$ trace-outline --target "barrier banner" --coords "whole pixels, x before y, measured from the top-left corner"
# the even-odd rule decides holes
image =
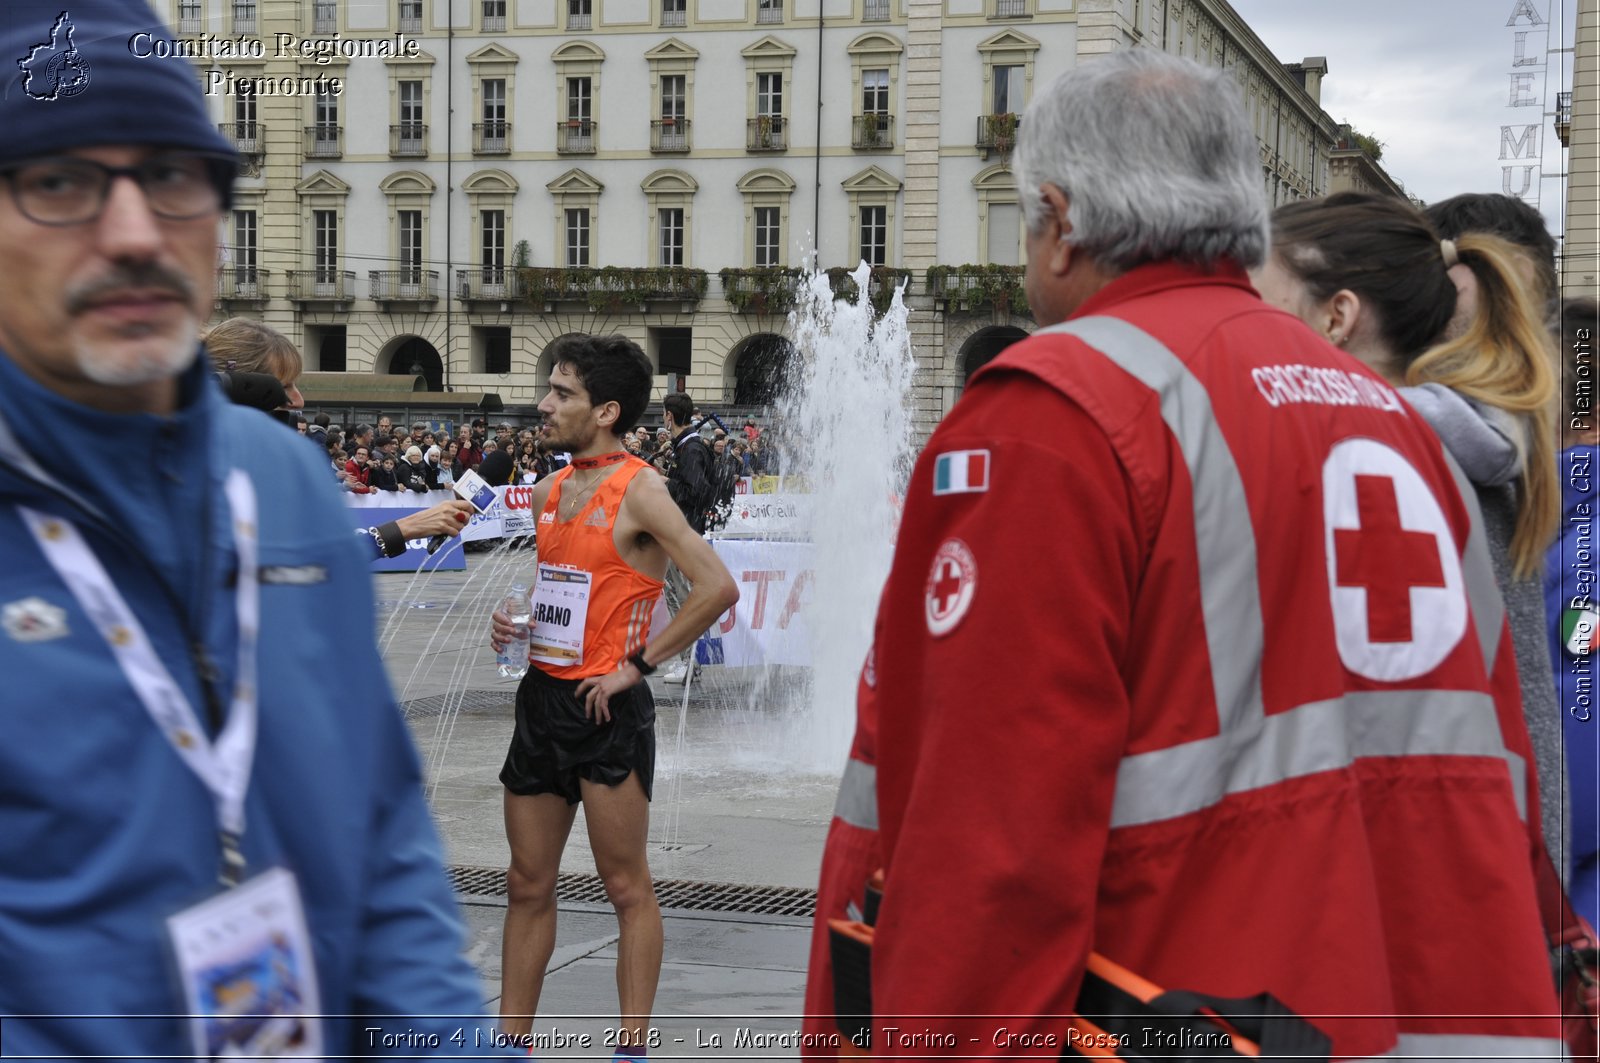
[[[427,537],[407,541],[407,551],[393,558],[380,557],[372,561],[370,567],[373,572],[396,571],[414,572],[421,566],[430,571],[461,570],[465,568],[465,555],[457,543],[447,541],[435,555],[427,554]],[[369,528],[413,514],[436,503],[431,502],[425,505],[405,507],[365,505],[348,507],[353,527],[360,529]],[[387,492],[382,496],[353,496],[358,497],[381,497],[386,501],[404,501],[403,496]],[[410,497],[420,499],[428,497],[418,493],[411,493]],[[429,492],[441,496],[440,501],[444,500],[444,492]]]
[[[736,667],[759,666],[765,664],[810,665],[810,640],[801,609],[809,601],[813,580],[812,543],[714,539],[711,545],[739,586],[740,600],[711,627],[695,646],[696,660],[703,664],[723,664]]]
[[[807,533],[811,496],[794,494],[768,494],[753,493],[735,496],[727,519],[720,532],[729,535],[774,535],[798,538]]]

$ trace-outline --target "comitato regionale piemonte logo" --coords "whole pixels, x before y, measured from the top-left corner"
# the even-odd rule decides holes
[[[50,29],[48,39],[30,48],[28,54],[17,60],[18,67],[24,72],[23,89],[30,98],[45,101],[54,101],[78,95],[87,87],[90,79],[90,65],[72,42],[75,29],[68,12],[63,10]]]

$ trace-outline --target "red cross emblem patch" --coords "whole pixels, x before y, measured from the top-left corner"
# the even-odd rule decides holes
[[[1442,663],[1467,631],[1468,608],[1459,553],[1445,514],[1421,474],[1397,450],[1371,439],[1350,439],[1335,445],[1323,467],[1327,564],[1338,648],[1342,662],[1352,672],[1379,681],[1399,681],[1423,676]]]
[[[947,635],[961,622],[970,608],[976,588],[977,568],[973,553],[962,540],[952,538],[944,542],[935,553],[926,586],[925,599],[925,613],[929,632],[936,637]]]

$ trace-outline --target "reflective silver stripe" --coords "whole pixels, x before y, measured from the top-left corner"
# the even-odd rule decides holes
[[[1111,826],[1116,828],[1158,821],[1208,808],[1228,796],[1295,778],[1345,767],[1362,757],[1425,756],[1498,756],[1506,761],[1519,816],[1525,819],[1525,762],[1503,746],[1494,701],[1486,693],[1440,690],[1398,692],[1354,692],[1339,700],[1310,703],[1282,713],[1258,718],[1228,734],[1151,752],[1124,757],[1119,767]]]
[[[1564,1042],[1555,1038],[1452,1034],[1402,1034],[1398,1037],[1396,1049],[1380,1058],[1403,1058],[1421,1060],[1433,1060],[1449,1063],[1487,1060],[1561,1060],[1568,1053]]]
[[[834,812],[834,817],[860,829],[878,831],[878,811],[876,793],[876,768],[852,757],[847,763],[841,782]]]
[[[1469,516],[1470,530],[1462,560],[1464,580],[1488,673],[1493,674],[1505,614],[1504,605],[1494,574],[1481,510],[1474,487],[1447,449],[1442,447],[1444,457]]]
[[[1040,331],[1074,335],[1157,394],[1163,419],[1183,453],[1192,483],[1195,534],[1203,618],[1220,731],[1217,736],[1121,759],[1111,819],[1112,828],[1155,822],[1208,808],[1230,795],[1345,766],[1362,757],[1415,755],[1496,757],[1506,762],[1519,815],[1525,819],[1525,762],[1505,748],[1492,698],[1480,692],[1448,691],[1354,692],[1336,701],[1310,703],[1267,717],[1259,680],[1264,640],[1253,524],[1244,484],[1202,384],[1176,356],[1147,333],[1117,318],[1089,317]],[[1468,485],[1464,486],[1473,525],[1464,569],[1474,614],[1484,608],[1483,625],[1503,613],[1488,564],[1480,516]]]

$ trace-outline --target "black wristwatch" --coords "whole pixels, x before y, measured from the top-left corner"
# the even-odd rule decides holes
[[[639,672],[643,676],[648,676],[652,674],[656,671],[656,666],[649,664],[644,658],[642,650],[636,652],[627,658],[628,663],[632,664]]]

